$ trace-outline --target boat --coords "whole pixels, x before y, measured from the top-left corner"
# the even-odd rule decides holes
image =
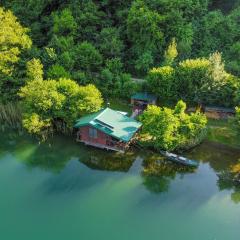
[[[198,167],[200,163],[195,160],[189,159],[185,157],[180,156],[176,154],[171,153],[166,151],[161,151],[159,152],[169,160],[173,162],[179,163],[184,165],[187,166],[194,167]]]

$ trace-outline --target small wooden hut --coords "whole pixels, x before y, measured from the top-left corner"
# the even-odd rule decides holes
[[[207,107],[202,107],[201,110],[208,118],[213,119],[228,119],[229,117],[233,117],[235,114],[235,110],[231,108],[220,107],[206,106]],[[190,108],[189,107],[188,112],[195,112],[196,110],[196,108]]]
[[[149,105],[156,105],[157,101],[157,97],[155,95],[144,92],[140,92],[138,93],[137,93],[131,97],[131,104],[133,107],[133,115],[138,115],[142,113],[147,107]]]
[[[141,128],[141,123],[133,119],[118,111],[113,110],[109,108],[105,108],[96,113],[91,114],[81,118],[78,120],[74,127],[78,129],[77,134],[77,141],[82,142],[88,145],[94,146],[99,148],[111,150],[124,152],[128,147],[137,131]]]

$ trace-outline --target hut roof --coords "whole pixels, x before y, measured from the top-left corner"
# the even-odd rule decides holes
[[[109,135],[125,142],[126,142],[130,141],[133,136],[141,126],[142,124],[139,122],[125,115],[120,112],[113,110],[109,108],[107,108],[100,110],[101,111],[86,116],[79,119],[76,123],[74,127],[77,128],[88,125],[92,126],[102,131],[108,135]]]
[[[230,113],[235,113],[235,110],[231,108],[219,107],[211,106],[207,106],[205,109],[205,111],[217,112]]]
[[[155,101],[157,98],[155,95],[147,93],[148,92],[141,92],[134,94],[131,98],[131,99],[135,99],[145,101]]]

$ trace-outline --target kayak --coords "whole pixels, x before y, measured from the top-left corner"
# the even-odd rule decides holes
[[[199,166],[199,162],[180,156],[176,154],[171,153],[166,151],[161,151],[159,152],[169,160],[177,163],[178,163],[188,166],[194,167],[198,167]]]

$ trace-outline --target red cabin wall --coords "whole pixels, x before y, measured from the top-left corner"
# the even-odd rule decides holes
[[[84,126],[79,129],[80,139],[81,141],[86,142],[84,141],[89,142],[96,143],[104,145],[106,145],[107,140],[110,139],[112,138],[103,132],[96,129],[97,131],[97,138],[91,138],[89,135],[89,129],[93,127],[88,126]]]

